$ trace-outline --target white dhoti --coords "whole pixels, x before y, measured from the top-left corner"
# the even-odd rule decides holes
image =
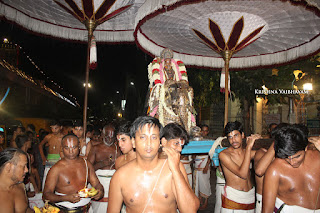
[[[256,202],[255,213],[261,213],[262,211],[262,195],[257,193],[256,194]]]
[[[94,200],[91,201],[92,205],[92,208],[93,212],[97,212],[98,213],[103,212],[103,213],[107,212],[108,202],[108,196],[110,181],[112,177],[116,170],[98,170],[97,169],[96,174],[101,184],[103,185],[104,189],[104,197],[98,201],[94,201]]]
[[[221,213],[229,213],[233,212],[242,213],[254,213],[255,207],[255,188],[253,187],[250,191],[246,192],[234,189],[229,186],[225,186],[223,192],[221,196],[222,198],[222,204]]]
[[[42,193],[37,193],[34,197],[30,197],[28,198],[29,204],[29,206],[32,210],[34,206],[36,206],[40,208],[44,207],[44,203],[42,199]]]
[[[48,154],[48,161],[46,163],[44,173],[42,185],[42,189],[44,189],[46,178],[48,173],[52,166],[60,160],[60,155],[58,154]]]
[[[207,172],[208,173],[203,173],[203,170],[206,165],[208,160],[209,160],[209,156],[207,155],[203,155],[205,156],[196,156],[195,163],[194,162],[195,167],[193,179],[193,188],[196,195],[197,196],[199,197],[199,195],[202,197],[208,198],[211,194],[210,175],[210,165]]]
[[[187,174],[188,180],[190,187],[192,187],[192,169],[190,164],[192,160],[191,157],[192,156],[189,156],[189,160],[180,160],[183,165],[185,169]]]
[[[221,173],[217,167],[216,171],[216,175],[217,179],[216,184],[216,194],[215,211],[213,212],[218,213],[220,213],[222,205],[221,194],[223,193],[223,189],[225,185],[225,179],[224,179],[222,174]]]
[[[276,199],[274,212],[277,212],[278,210],[278,209],[282,208],[280,212],[283,213],[314,213],[320,213],[320,209],[315,210],[311,209],[309,209],[294,205],[288,205],[284,203],[281,199],[277,198]]]
[[[92,198],[80,198],[80,201],[76,203],[72,203],[67,201],[59,202],[58,202],[54,204],[58,207],[63,207],[71,210],[73,209],[77,209],[78,207],[82,207],[88,205],[90,203],[91,199]],[[55,194],[64,196],[66,194],[55,192]]]

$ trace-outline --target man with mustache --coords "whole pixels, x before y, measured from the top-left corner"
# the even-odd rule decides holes
[[[34,212],[29,207],[24,185],[23,181],[28,171],[27,164],[27,154],[19,149],[13,148],[8,148],[0,153],[0,200],[1,212],[12,213],[27,213]]]
[[[88,156],[88,161],[92,163],[96,171],[96,175],[97,175],[100,182],[104,188],[104,196],[101,200],[97,201],[92,201],[92,208],[94,212],[107,212],[108,200],[109,185],[111,178],[115,171],[115,163],[116,159],[120,154],[118,147],[115,143],[116,140],[115,129],[113,125],[109,124],[104,127],[101,135],[102,143],[96,145],[92,147]]]
[[[252,135],[247,138],[245,149],[241,140],[244,138],[243,128],[241,123],[237,121],[233,122],[228,122],[225,128],[225,134],[231,146],[220,153],[219,156],[220,164],[222,168],[224,176],[225,176],[226,184],[222,193],[222,206],[221,213],[236,212],[254,212],[255,206],[255,189],[251,180],[250,168],[250,164],[251,160],[253,160],[255,153],[252,148],[256,139],[261,138],[261,135]]]

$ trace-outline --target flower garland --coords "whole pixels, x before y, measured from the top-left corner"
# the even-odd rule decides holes
[[[159,120],[161,124],[164,124],[164,111],[173,116],[178,117],[170,107],[166,105],[165,98],[165,88],[164,84],[165,80],[164,69],[164,61],[159,58],[155,58],[148,66],[148,74],[150,93],[150,97],[148,102],[150,107],[150,111],[149,115],[153,116],[157,113],[159,116]],[[177,59],[171,59],[171,65],[175,75],[175,78],[177,81],[184,80],[188,81],[187,75],[186,68],[182,61]],[[187,114],[187,130],[189,131],[191,127],[194,122],[192,116],[193,116],[192,112],[188,111]],[[191,90],[188,93],[189,104],[190,103],[192,107],[192,99],[193,99]],[[153,105],[156,99],[158,99],[158,107]]]

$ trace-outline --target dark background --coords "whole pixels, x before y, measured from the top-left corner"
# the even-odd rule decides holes
[[[12,43],[22,47],[19,53],[19,63],[18,68],[37,79],[42,79],[49,87],[71,99],[75,97],[79,104],[83,107],[84,88],[87,51],[87,44],[85,43],[59,39],[43,35],[35,34],[5,20],[0,20],[0,29],[1,43],[5,37]],[[143,109],[148,86],[147,67],[152,60],[152,58],[140,50],[134,43],[128,44],[109,44],[97,43],[98,65],[96,69],[90,71],[89,82],[93,85],[89,90],[89,100],[88,105],[92,113],[99,117],[106,110],[101,106],[108,107],[111,101],[116,105],[120,106],[121,99],[127,99],[127,106],[128,110],[134,112],[139,108],[137,113],[142,114]],[[28,56],[39,68],[45,74],[43,74],[28,60]],[[130,82],[134,82],[134,86],[130,85]]]

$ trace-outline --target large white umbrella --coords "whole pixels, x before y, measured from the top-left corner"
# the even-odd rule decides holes
[[[139,47],[150,54],[156,56],[165,48],[169,48],[173,50],[176,58],[180,59],[187,65],[194,65],[202,67],[219,68],[225,67],[226,71],[225,86],[228,91],[228,67],[238,69],[252,67],[260,67],[286,63],[293,60],[313,54],[319,51],[320,43],[320,33],[319,0],[300,1],[250,0],[197,0],[193,1],[167,0],[160,1],[150,0],[140,7],[135,21],[136,27],[134,34]],[[228,93],[225,92],[225,125],[228,119]]]
[[[88,85],[89,73],[89,63],[96,64],[92,58],[96,57],[95,53],[90,51],[90,44],[92,49],[96,49],[95,45],[95,41],[114,43],[123,42],[133,42],[134,22],[138,9],[146,0],[23,0],[19,1],[15,0],[0,0],[0,17],[3,17],[10,21],[14,22],[29,30],[37,33],[70,40],[81,41],[88,41],[88,48],[85,86]],[[86,129],[87,111],[88,86],[86,86],[85,91],[83,117],[84,133]],[[92,33],[94,32],[95,40]]]
[[[70,40],[81,41],[87,41],[88,37],[87,27],[79,20],[89,19],[93,15],[95,20],[105,16],[108,20],[96,27],[94,34],[98,42],[133,42],[134,20],[138,10],[145,0],[0,0],[0,17],[4,17],[8,20],[18,24],[26,29],[37,33]],[[99,14],[95,13],[99,10]]]

